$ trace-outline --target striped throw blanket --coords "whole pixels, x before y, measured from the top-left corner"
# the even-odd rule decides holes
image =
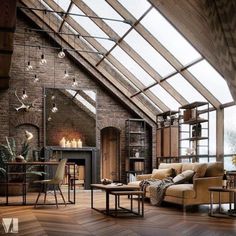
[[[150,197],[150,201],[152,205],[160,206],[164,198],[165,192],[167,188],[168,187],[174,184],[172,176],[161,180],[157,179],[149,179],[143,180],[140,182],[140,186],[142,191],[146,192],[146,189],[149,185]]]

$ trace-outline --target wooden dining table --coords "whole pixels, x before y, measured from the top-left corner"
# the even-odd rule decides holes
[[[27,176],[27,169],[31,166],[55,166],[59,164],[59,162],[57,161],[52,161],[42,162],[39,161],[35,162],[6,162],[6,205],[9,205],[9,186],[12,185],[21,185],[22,187],[22,205],[28,205],[26,197],[27,195],[27,183],[28,185],[26,174]],[[68,180],[68,199],[67,203],[71,204],[75,204],[76,195],[75,184],[73,181]],[[75,175],[75,163],[73,162],[67,162],[66,165],[68,172],[68,176],[72,176]],[[23,175],[22,182],[17,183],[11,182],[9,180],[12,175]],[[12,166],[19,167],[16,169],[20,169],[20,171],[15,172],[11,172]],[[73,194],[71,198],[71,189],[73,190]],[[73,173],[70,173],[71,169]],[[73,186],[70,185],[73,183]],[[73,166],[73,168],[69,167]],[[30,204],[33,205],[34,203]]]

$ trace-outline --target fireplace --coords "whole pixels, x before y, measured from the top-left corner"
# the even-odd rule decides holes
[[[94,183],[98,183],[99,175],[98,171],[99,169],[99,162],[97,156],[97,151],[95,147],[72,148],[65,148],[50,146],[51,147],[46,147],[46,149],[45,156],[47,160],[51,158],[51,157],[60,159],[63,158],[67,158],[69,162],[74,162],[79,165],[84,165],[84,188],[86,189],[90,189],[90,184]]]

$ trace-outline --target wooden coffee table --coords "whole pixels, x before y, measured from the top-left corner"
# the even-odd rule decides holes
[[[224,214],[225,213],[221,212],[221,203],[222,205],[221,198],[221,193],[223,193],[225,192],[229,194],[229,214],[226,214],[230,216],[230,215],[235,216],[232,212],[235,212],[235,208],[236,204],[235,200],[236,188],[232,188],[214,187],[209,187],[208,189],[210,192],[210,210],[209,215],[211,216],[215,216],[215,217],[219,216],[220,218],[220,214]],[[214,197],[213,196],[214,192],[217,193],[218,193],[219,197],[218,199],[219,209],[219,214],[214,213],[213,210]],[[231,206],[232,202],[234,203],[234,208],[233,210]]]
[[[110,184],[106,185],[100,184],[91,184],[91,209],[93,209],[106,214],[106,215],[110,215],[109,198],[111,192],[118,191],[135,191],[141,189],[138,187],[127,185],[118,186],[115,184]],[[95,189],[100,189],[105,191],[106,193],[106,206],[105,210],[101,210],[97,208],[94,207],[93,198],[94,200],[93,191]]]

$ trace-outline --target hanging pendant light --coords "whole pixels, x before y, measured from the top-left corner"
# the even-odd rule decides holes
[[[35,74],[33,79],[34,83],[37,83],[39,80],[38,76]]]
[[[54,113],[56,113],[58,110],[58,108],[57,108],[55,103],[53,103],[51,111]]]
[[[24,100],[28,98],[28,96],[25,89],[23,89],[23,93],[21,98],[23,99],[21,100]]]
[[[33,66],[32,66],[30,61],[29,60],[26,67],[26,71],[32,71],[33,70]]]
[[[66,69],[65,68],[64,74],[64,78],[68,78],[69,76],[69,75]]]
[[[72,87],[77,87],[78,86],[78,82],[74,77],[73,80]]]
[[[62,48],[61,50],[58,54],[58,58],[63,59],[65,56],[65,54]]]
[[[44,65],[47,64],[47,60],[45,58],[43,53],[41,56],[40,65]]]

